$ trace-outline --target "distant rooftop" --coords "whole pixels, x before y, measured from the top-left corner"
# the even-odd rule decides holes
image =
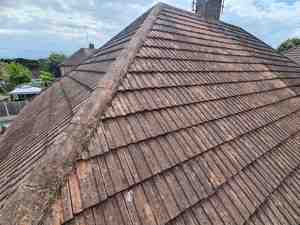
[[[83,61],[94,54],[97,50],[98,49],[90,48],[81,48],[62,63],[61,62],[61,66],[76,66],[81,64],[82,62]]]
[[[42,90],[42,89],[38,87],[34,87],[29,85],[19,85],[21,86],[17,86],[14,90],[9,93],[11,95],[27,95],[40,94]]]

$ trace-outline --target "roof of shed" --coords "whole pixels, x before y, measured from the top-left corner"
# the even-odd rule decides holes
[[[29,85],[19,85],[21,86],[17,86],[14,90],[9,93],[11,95],[29,95],[36,94],[36,95],[41,93],[42,89],[43,88],[36,87]]]
[[[75,66],[79,65],[85,60],[89,57],[93,55],[96,51],[97,53],[97,49],[86,48],[82,48],[80,49],[64,61],[59,65],[62,66]]]
[[[296,46],[298,47],[295,47],[291,49],[290,49],[285,53],[285,57],[286,56],[297,63],[300,64],[300,46]]]
[[[144,224],[148,225],[177,224],[193,225],[252,224],[298,224],[300,220],[299,214],[300,142],[300,69],[298,65],[277,53],[264,43],[242,29],[219,21],[206,21],[189,12],[159,3],[106,44],[93,56],[26,106],[18,118],[8,130],[0,144],[0,224],[44,225],[81,224],[125,225]]]

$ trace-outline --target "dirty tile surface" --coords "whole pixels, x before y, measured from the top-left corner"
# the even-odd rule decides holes
[[[206,21],[188,12],[164,5],[161,9],[152,28],[121,83],[110,105],[99,120],[97,128],[88,142],[87,152],[79,158],[73,171],[67,179],[43,224],[48,225],[148,225],[179,224],[185,225],[266,224],[300,224],[300,129],[300,66],[277,53],[267,45],[242,29],[222,22]],[[0,201],[7,198],[18,182],[43,154],[53,138],[68,122],[80,104],[88,97],[117,55],[144,22],[147,13],[101,48],[95,55],[69,75],[44,93],[25,109],[6,136],[6,141],[1,143]],[[27,119],[29,110],[32,117]]]

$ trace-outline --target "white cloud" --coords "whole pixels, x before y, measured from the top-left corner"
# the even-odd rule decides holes
[[[270,20],[277,22],[286,22],[291,19],[300,20],[296,17],[299,17],[300,13],[300,1],[296,1],[290,5],[287,1],[265,0],[260,0],[259,2],[256,0],[228,0],[225,1],[226,7],[226,12],[234,13],[242,17],[253,18],[257,19]]]
[[[64,51],[74,51],[80,47],[86,46],[86,31],[88,31],[90,40],[96,40],[96,45],[99,46],[119,32],[127,25],[149,8],[159,1],[159,0],[77,0],[0,0],[0,47],[15,46],[23,46],[26,42],[26,48],[38,48],[41,50],[53,51],[54,45]],[[275,47],[282,41],[293,36],[300,36],[300,0],[225,0],[225,8],[223,20],[229,23],[240,26]],[[184,9],[191,10],[192,4],[192,0],[161,0],[164,2]]]
[[[6,25],[6,29],[2,29],[0,33],[4,34],[7,32],[7,34],[11,34],[14,31],[18,32],[18,30],[23,32],[27,30],[29,32],[55,34],[61,36],[62,38],[66,38],[78,36],[84,36],[87,30],[92,37],[96,34],[97,22],[94,14],[89,11],[73,10],[73,8],[80,6],[77,0],[71,0],[65,1],[59,0],[59,4],[63,9],[69,11],[66,14],[65,11],[59,11],[55,8],[47,7],[43,8],[43,7],[37,4],[29,4],[21,5],[21,7],[7,7],[4,9],[0,10],[0,20],[7,21]],[[86,1],[85,6],[89,5],[92,7],[94,3],[94,0]]]
[[[270,44],[275,47],[276,47],[283,41],[291,37],[298,36],[300,35],[300,0],[287,1],[287,0],[225,0],[224,20],[228,22],[242,27],[249,31]]]
[[[28,30],[16,29],[1,29],[0,27],[0,36],[1,34],[4,35],[24,35],[32,33]]]

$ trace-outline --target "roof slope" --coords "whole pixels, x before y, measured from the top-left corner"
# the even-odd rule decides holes
[[[16,192],[1,201],[5,203],[0,211],[0,224],[41,224],[48,225],[75,224],[96,225],[147,224],[151,225],[172,224],[196,225],[205,224],[217,225],[230,224],[300,224],[300,194],[299,190],[300,138],[299,132],[300,122],[300,68],[293,62],[279,55],[264,43],[240,28],[220,22],[205,21],[188,12],[165,5],[159,4],[139,19],[136,32],[131,32],[131,26],[107,44],[92,58],[67,77],[66,84],[75,79],[89,87],[95,88],[87,101],[78,111],[67,129],[55,139],[46,139],[49,149],[36,168],[24,180],[20,181],[27,171],[18,169],[20,163],[10,164],[20,152],[31,157],[44,155],[31,147],[22,151],[9,147],[0,165],[2,180],[6,171],[15,171],[8,181],[2,182],[1,195],[9,188]],[[23,119],[29,109],[42,103],[45,96],[35,101],[23,111]],[[45,105],[48,115],[52,115],[54,109],[62,109],[65,105],[57,105],[52,103],[50,109]],[[38,126],[24,118],[24,128]],[[61,177],[68,174],[61,188]],[[48,120],[42,120],[52,125],[53,116]],[[23,168],[32,168],[32,161]],[[49,130],[46,126],[41,124],[41,128]],[[79,79],[83,76],[92,80]],[[128,45],[119,47],[125,41]],[[60,193],[54,195],[59,187]],[[52,206],[50,211],[45,205]],[[24,140],[29,134],[23,134]],[[100,76],[95,80],[91,78]]]
[[[97,53],[97,49],[85,48],[81,48],[71,56],[61,63],[61,66],[75,66],[79,65],[85,60],[89,57],[93,55],[96,51]]]
[[[296,47],[295,47],[289,50],[285,53],[285,57],[286,56],[297,63],[300,64],[300,46]]]
[[[21,187],[28,186],[25,178],[31,175],[38,178],[36,171],[45,166],[51,161],[46,157],[55,158],[48,154],[56,154],[61,142],[65,142],[66,137],[71,134],[70,130],[76,126],[74,121],[78,116],[79,109],[83,108],[89,100],[97,85],[103,78],[110,65],[114,62],[116,57],[121,51],[128,44],[136,30],[143,21],[145,16],[142,16],[110,41],[106,45],[99,49],[95,56],[99,59],[94,63],[87,62],[83,64],[75,71],[56,82],[49,88],[31,102],[27,104],[0,140],[0,224],[13,224],[7,213],[3,213],[7,209],[11,214],[16,212],[13,210],[9,210],[7,204],[14,204],[12,199],[14,194],[20,193]],[[65,163],[61,155],[57,156]],[[28,207],[34,209],[29,202]],[[24,193],[20,197],[27,197]],[[88,113],[82,116],[87,117]],[[20,218],[13,218],[17,221]],[[73,115],[78,115],[75,119]],[[33,199],[32,195],[28,196]],[[17,225],[22,223],[16,222]],[[37,170],[33,170],[36,166]],[[57,170],[53,169],[54,173]],[[22,202],[26,205],[25,201]],[[14,198],[18,199],[18,196]]]

